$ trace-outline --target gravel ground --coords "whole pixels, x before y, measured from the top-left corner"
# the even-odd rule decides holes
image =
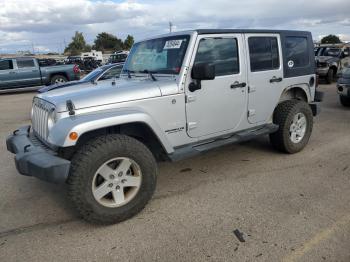
[[[128,221],[112,226],[98,226],[89,224],[79,219],[68,200],[66,187],[51,185],[33,178],[18,175],[11,154],[6,151],[4,142],[7,135],[19,126],[29,123],[29,114],[33,93],[0,95],[0,154],[1,177],[0,190],[0,261],[285,261],[350,261],[350,110],[340,106],[334,84],[320,86],[326,93],[321,115],[316,118],[312,137],[307,147],[300,153],[293,155],[280,154],[272,149],[266,137],[238,145],[231,145],[194,158],[176,163],[161,163],[156,194],[143,212]],[[237,229],[244,233],[245,243],[239,242],[232,232]]]

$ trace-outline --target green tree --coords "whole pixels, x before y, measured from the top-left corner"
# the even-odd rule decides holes
[[[322,44],[331,44],[342,43],[342,42],[338,36],[330,34],[331,35],[328,35],[322,38],[321,41]]]
[[[123,41],[115,36],[111,34],[105,32],[101,32],[103,33],[98,34],[95,40],[94,41],[93,49],[95,49],[101,51],[114,51],[119,50],[123,48]]]
[[[134,37],[130,35],[128,35],[124,41],[123,45],[124,49],[130,50],[130,49],[134,43]]]
[[[67,53],[71,55],[78,55],[82,52],[87,51],[91,51],[91,46],[87,44],[86,43],[85,39],[82,32],[80,32],[76,31],[74,37],[73,35],[72,40],[66,48],[65,47],[64,53]]]

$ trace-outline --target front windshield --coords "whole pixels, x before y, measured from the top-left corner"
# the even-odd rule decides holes
[[[81,79],[81,81],[92,81],[96,79],[100,74],[103,70],[100,68],[98,68],[94,70]]]
[[[338,57],[340,54],[341,50],[339,49],[331,48],[327,48],[326,51],[327,54],[325,54],[329,56]]]
[[[187,48],[190,36],[188,35],[181,35],[179,36],[174,36],[148,40],[134,44],[131,50],[124,67],[122,73],[148,73],[146,72],[165,74],[179,74],[182,64]]]
[[[325,48],[320,48],[318,51],[318,56],[327,56],[338,57],[340,54],[341,50],[338,48],[327,48],[323,47]]]

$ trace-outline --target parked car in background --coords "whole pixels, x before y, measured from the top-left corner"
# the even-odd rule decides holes
[[[103,80],[105,80],[113,78],[119,78],[120,73],[123,67],[124,63],[119,63],[117,64],[112,64],[106,65],[99,67],[91,72],[81,79],[77,81],[73,81],[65,83],[60,84],[56,84],[44,87],[38,90],[39,93],[43,93],[51,90],[56,89],[67,87],[89,82],[95,82]]]
[[[341,59],[345,58],[348,54],[347,52],[344,52],[342,48],[335,47],[329,46],[324,46],[316,48],[315,49],[315,56],[317,68],[317,74],[321,77],[325,78],[328,84],[332,83],[337,76],[337,74],[341,69],[342,65],[341,64]]]
[[[102,64],[103,62],[103,55],[101,51],[92,50],[89,52],[85,52],[81,53],[81,56],[83,59],[87,57],[94,58],[94,59]]]
[[[47,66],[62,65],[63,63],[51,58],[42,58],[38,59],[39,66],[42,67]]]
[[[65,64],[75,64],[79,66],[79,69],[85,72],[90,72],[95,69],[102,65],[101,61],[97,60],[95,57],[89,56],[82,57],[80,56],[68,56],[65,61]]]
[[[337,82],[337,89],[340,99],[341,104],[346,107],[350,107],[350,67],[345,67],[341,72],[339,76],[339,78]]]
[[[127,51],[118,51],[120,52],[116,52],[109,57],[108,62],[109,63],[116,63],[125,62],[128,56],[129,52]]]
[[[56,83],[63,83],[68,81],[77,80],[80,78],[80,70],[78,66],[73,64],[71,65],[45,66],[40,66],[38,60],[34,58],[23,57],[14,58],[0,59],[0,89],[6,89],[21,88],[37,86],[44,85],[48,85]]]

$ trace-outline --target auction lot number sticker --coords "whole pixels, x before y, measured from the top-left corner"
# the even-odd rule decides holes
[[[183,40],[169,40],[165,42],[164,49],[176,49],[180,48]]]

